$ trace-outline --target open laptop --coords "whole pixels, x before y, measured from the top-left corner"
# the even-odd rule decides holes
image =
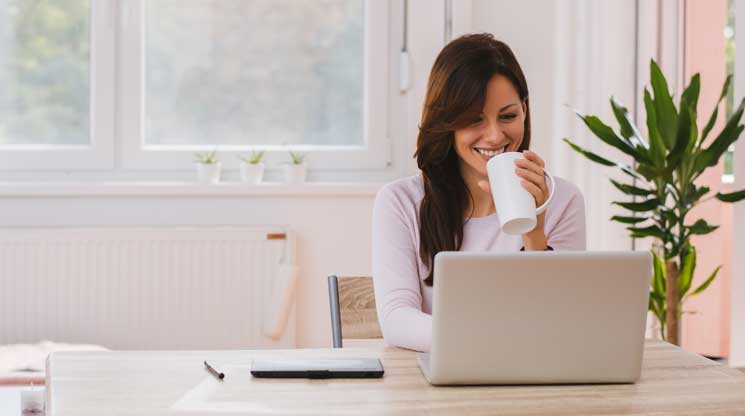
[[[431,352],[418,355],[420,368],[429,382],[436,385],[478,384],[633,383],[640,378],[652,263],[649,252],[525,252],[509,254],[454,252],[439,252],[434,260],[433,322]]]

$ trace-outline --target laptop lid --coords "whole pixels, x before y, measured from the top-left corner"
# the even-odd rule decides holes
[[[578,383],[619,383],[636,381],[640,375],[652,263],[649,252],[526,252],[507,254],[456,252],[441,252],[436,255],[434,263],[433,325],[429,378],[433,384],[523,384]]]

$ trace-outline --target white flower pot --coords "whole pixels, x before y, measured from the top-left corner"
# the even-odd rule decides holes
[[[198,183],[205,184],[217,184],[220,179],[221,167],[221,163],[217,162],[212,164],[196,163],[197,167],[197,179]]]
[[[244,183],[258,184],[262,182],[263,175],[265,166],[264,163],[259,163],[253,164],[251,163],[241,162],[240,167],[240,172],[242,180]]]
[[[284,172],[285,183],[304,183],[307,175],[307,167],[305,163],[300,164],[286,164],[283,166]]]

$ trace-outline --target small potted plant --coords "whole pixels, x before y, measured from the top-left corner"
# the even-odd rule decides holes
[[[307,167],[305,161],[306,154],[298,152],[288,151],[291,158],[291,163],[284,164],[284,175],[286,183],[301,183],[305,182],[307,171]]]
[[[204,184],[215,184],[220,181],[221,165],[216,156],[216,150],[213,151],[204,153],[195,153],[195,163],[197,167],[197,182]]]
[[[265,151],[252,151],[249,157],[238,157],[241,161],[240,166],[240,170],[242,181],[246,183],[257,184],[261,183],[263,176],[265,164],[262,162]]]

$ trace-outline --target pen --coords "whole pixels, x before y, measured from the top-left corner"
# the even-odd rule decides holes
[[[225,376],[224,373],[219,372],[209,365],[205,359],[204,364],[206,369],[214,376],[218,379],[223,380]]]

